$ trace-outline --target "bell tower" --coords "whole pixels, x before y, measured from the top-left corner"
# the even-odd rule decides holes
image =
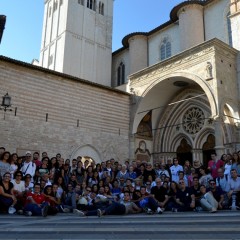
[[[238,0],[231,0],[230,7],[230,17],[229,15],[231,26],[232,42],[232,46],[238,50],[240,50],[240,38],[239,34],[240,28],[240,1]]]
[[[107,86],[111,86],[112,42],[113,6],[113,0],[45,0],[44,19],[42,37],[41,49],[39,65],[43,67],[67,74]]]

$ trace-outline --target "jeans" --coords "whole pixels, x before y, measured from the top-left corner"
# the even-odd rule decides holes
[[[28,211],[33,212],[31,213],[35,216],[41,216],[42,214],[42,208],[47,205],[49,204],[46,202],[42,203],[40,206],[37,204],[29,203],[25,206],[24,211]]]
[[[110,205],[106,207],[101,209],[102,210],[104,210],[106,215],[124,215],[126,209],[124,205],[116,202],[112,202],[112,204],[110,204]],[[91,210],[86,213],[86,216],[96,216],[97,214],[97,210]]]
[[[207,192],[200,200],[201,207],[205,210],[210,211],[214,209],[212,208],[217,209],[218,207],[218,203],[210,192]]]
[[[140,204],[139,204],[141,208],[149,208],[153,211],[156,211],[158,207],[158,203],[156,202],[154,198],[150,197],[147,197],[140,201]]]
[[[70,193],[68,193],[65,201],[65,205],[70,206],[73,208],[71,209],[75,209],[77,208],[76,197],[76,193],[74,192]]]

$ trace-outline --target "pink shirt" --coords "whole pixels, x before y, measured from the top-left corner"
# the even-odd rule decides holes
[[[211,174],[214,179],[218,177],[218,172],[217,174],[218,169],[224,166],[224,162],[223,161],[219,159],[220,160],[216,160],[218,161],[216,162],[212,160],[211,159],[208,163],[208,169],[210,169]]]

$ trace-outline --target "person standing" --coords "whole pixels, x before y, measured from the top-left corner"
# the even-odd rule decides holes
[[[1,180],[3,176],[6,172],[10,172],[10,152],[6,152],[8,151],[4,152],[3,152],[1,156],[0,163],[0,180]]]
[[[208,163],[208,169],[210,172],[214,180],[215,179],[218,177],[218,169],[224,166],[224,163],[221,159],[217,159],[217,157],[216,153],[212,153],[211,155],[211,159]]]
[[[32,156],[30,151],[27,151],[26,154],[26,159],[21,169],[20,169],[22,172],[24,177],[26,174],[30,174],[32,177],[32,181],[33,183],[33,178],[35,175],[36,168],[36,164],[32,162]]]
[[[177,158],[174,158],[173,161],[173,166],[170,167],[171,177],[172,177],[172,181],[179,182],[179,172],[184,170],[183,169],[183,168],[180,164],[179,166],[179,162]]]

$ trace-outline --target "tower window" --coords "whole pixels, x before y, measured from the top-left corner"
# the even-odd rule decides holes
[[[100,0],[99,5],[99,14],[104,15],[104,2],[103,4]]]
[[[60,6],[63,4],[63,0],[60,0]]]
[[[161,60],[165,60],[167,58],[171,57],[171,45],[170,41],[166,38],[165,37],[161,45],[160,50],[160,58]]]
[[[117,85],[119,86],[125,83],[125,65],[121,62],[117,70]]]
[[[87,8],[91,9],[95,11],[96,9],[96,0],[87,0]]]

